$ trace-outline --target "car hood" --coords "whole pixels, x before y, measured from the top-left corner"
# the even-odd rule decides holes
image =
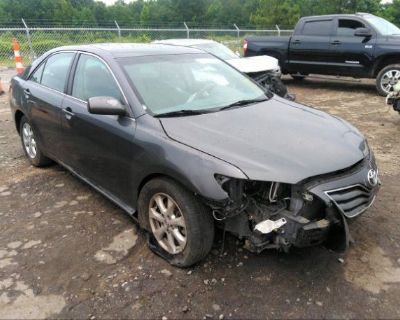
[[[275,70],[279,68],[279,64],[277,59],[269,56],[256,56],[254,57],[242,58],[234,59],[230,59],[226,61],[228,63],[240,71],[246,73],[252,73],[266,71]]]
[[[179,142],[223,160],[241,169],[252,180],[285,182],[293,184],[310,177],[332,172],[350,167],[364,158],[365,140],[358,130],[343,120],[306,106],[274,97],[268,101],[244,107],[200,115],[170,118],[160,118],[163,127],[169,137]]]

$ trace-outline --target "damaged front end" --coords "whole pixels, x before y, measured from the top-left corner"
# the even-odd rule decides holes
[[[280,78],[280,68],[278,71],[274,70],[270,71],[248,73],[249,78],[250,77],[260,85],[264,88],[276,94],[277,95],[290,101],[295,101],[295,95],[289,93],[287,88]]]
[[[335,251],[344,251],[349,245],[349,233],[347,223],[347,219],[353,218],[372,205],[380,184],[374,159],[366,159],[343,171],[308,179],[294,185],[276,182],[253,181],[237,179],[216,175],[217,181],[230,198],[223,204],[209,203],[213,210],[214,217],[223,229],[236,235],[245,241],[245,247],[252,252],[260,252],[266,249],[273,248],[287,252],[290,247],[303,247],[319,245],[323,245]]]

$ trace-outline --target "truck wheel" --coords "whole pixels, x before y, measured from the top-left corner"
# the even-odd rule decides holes
[[[142,215],[144,219],[139,219],[144,225],[142,227],[149,231],[152,238],[152,242],[155,246],[154,251],[173,265],[181,267],[188,267],[198,262],[207,256],[212,247],[214,236],[214,222],[211,213],[203,203],[193,194],[171,179],[163,178],[157,178],[148,182],[141,190],[138,203],[139,215]]]
[[[20,122],[20,135],[23,148],[25,154],[33,166],[40,167],[50,164],[51,160],[44,155],[37,144],[37,139],[34,131],[30,123],[27,118],[23,116]]]
[[[394,64],[384,67],[378,74],[376,80],[376,86],[379,94],[383,96],[387,96],[389,93],[393,91],[393,87],[400,79],[400,64]]]
[[[297,81],[301,81],[301,80],[305,79],[306,76],[299,73],[295,73],[297,74],[291,74],[292,79]]]

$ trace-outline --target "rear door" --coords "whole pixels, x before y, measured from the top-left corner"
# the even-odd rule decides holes
[[[103,60],[94,55],[81,53],[74,69],[67,95],[63,102],[63,115],[61,120],[64,134],[68,138],[64,156],[65,162],[68,166],[102,190],[106,191],[124,203],[132,202],[132,194],[130,169],[133,165],[132,148],[136,125],[135,120],[129,116],[97,115],[89,113],[87,107],[88,98],[99,96],[110,96],[119,100],[129,109],[127,102],[111,70]]]
[[[38,137],[38,142],[48,155],[59,158],[63,140],[60,129],[61,108],[68,75],[75,53],[71,52],[62,52],[53,54],[38,66],[28,79],[24,92],[31,118],[32,124]]]
[[[362,20],[355,18],[337,18],[335,21],[335,33],[332,39],[332,43],[334,51],[334,61],[337,67],[338,74],[348,75],[367,76],[373,65],[373,55],[376,39],[375,31],[371,29],[373,36],[371,37],[358,37],[354,36],[354,33],[357,28],[364,28],[368,27]]]
[[[325,73],[333,70],[334,68],[331,63],[333,54],[331,50],[331,38],[333,30],[334,22],[333,18],[321,18],[313,20],[306,20],[297,29],[295,34],[291,38],[289,46],[289,54],[290,72],[300,72],[305,74],[312,73]]]

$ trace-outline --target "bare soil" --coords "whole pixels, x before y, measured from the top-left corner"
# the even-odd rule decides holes
[[[367,212],[351,223],[350,227],[355,243],[343,256],[321,248],[294,250],[287,254],[270,251],[255,255],[243,250],[233,237],[228,237],[222,255],[220,237],[216,239],[215,247],[207,259],[197,266],[185,270],[172,267],[148,249],[144,235],[124,212],[56,164],[43,169],[33,168],[25,158],[10,113],[6,95],[0,99],[0,318],[205,318],[400,318],[400,143],[400,115],[385,105],[384,98],[378,96],[372,81],[331,80],[311,78],[298,82],[285,78],[290,91],[297,95],[297,101],[341,117],[358,127],[367,138],[376,155],[383,185],[375,203]],[[3,80],[7,80],[10,72],[6,70],[0,73]]]

